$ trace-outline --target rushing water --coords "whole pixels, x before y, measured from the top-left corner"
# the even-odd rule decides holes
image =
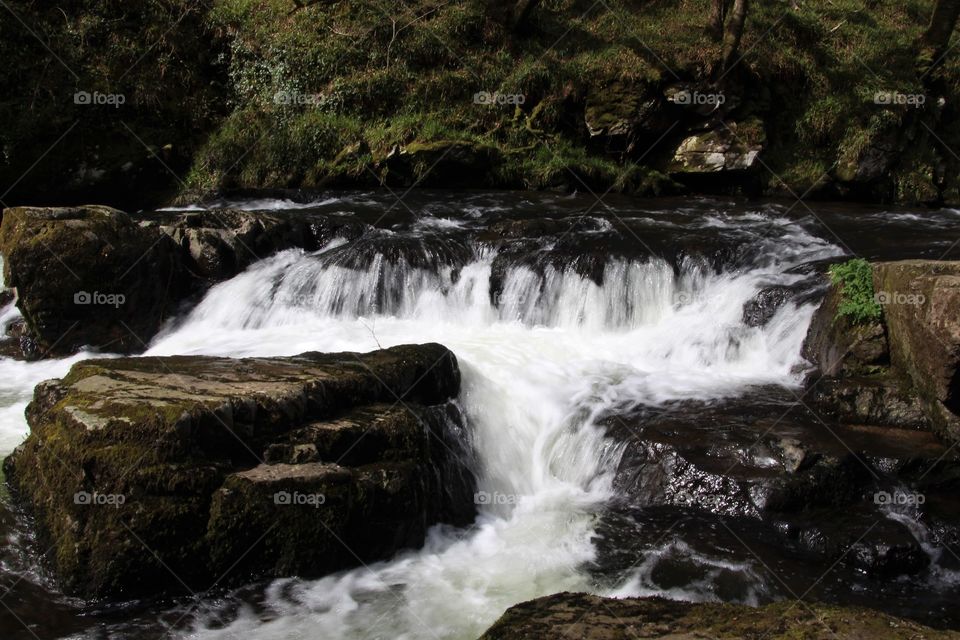
[[[459,262],[436,259],[435,243],[423,242],[420,259],[376,253],[362,264],[351,259],[352,244],[340,237],[318,252],[287,251],[257,263],[238,277],[214,287],[190,313],[170,325],[152,344],[147,354],[291,355],[307,351],[364,351],[403,343],[440,342],[457,354],[464,376],[460,401],[469,421],[482,501],[475,524],[464,530],[436,526],[422,549],[407,551],[392,559],[317,580],[285,579],[187,603],[105,616],[112,633],[137,635],[133,629],[192,638],[475,638],[513,603],[566,589],[621,595],[648,595],[653,591],[639,579],[643,566],[616,585],[600,585],[585,568],[596,558],[597,514],[613,495],[612,474],[621,452],[597,425],[601,419],[643,405],[738,396],[757,384],[797,388],[807,367],[799,351],[816,303],[809,298],[786,302],[762,328],[745,325],[743,308],[763,287],[803,285],[811,273],[797,267],[844,254],[866,240],[856,234],[875,226],[875,219],[848,220],[838,213],[829,229],[815,218],[779,205],[740,206],[690,202],[679,208],[619,211],[621,216],[679,237],[692,231],[727,237],[739,250],[719,268],[689,255],[673,261],[654,255],[611,254],[595,279],[553,262],[542,268],[516,262],[498,276],[498,291],[491,295],[497,252],[481,243],[466,242],[470,254]],[[558,200],[483,196],[454,203],[422,203],[417,212],[431,214],[379,230],[385,243],[394,238],[457,239],[496,212],[579,205]],[[8,452],[26,433],[22,413],[34,383],[66,372],[83,354],[66,360],[26,363],[0,359],[0,450]],[[700,556],[681,541],[664,541],[662,553],[685,554],[691,561],[747,575],[761,592],[764,583],[754,563]],[[352,208],[383,208],[379,200],[358,197],[351,200],[329,199],[319,204],[350,215]],[[691,584],[660,594],[688,599],[714,599],[711,589]],[[582,237],[609,232],[611,220],[597,212]],[[288,201],[256,201],[247,208],[307,208]],[[918,225],[902,212],[882,217],[887,225]],[[947,211],[928,223],[935,239],[939,225],[952,223]],[[878,243],[876,253],[899,253],[891,244]],[[917,240],[918,255],[937,244]],[[74,632],[100,634],[85,623]],[[839,238],[835,229],[858,229]]]

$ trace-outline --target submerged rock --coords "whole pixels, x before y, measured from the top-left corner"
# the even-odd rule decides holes
[[[624,640],[637,638],[671,640],[693,640],[699,638],[749,638],[829,640],[840,638],[902,639],[906,640],[960,638],[960,634],[950,631],[939,631],[868,609],[842,608],[791,600],[758,608],[729,604],[676,602],[659,598],[637,598],[613,599],[584,594],[560,593],[512,606],[479,640],[549,640],[565,637],[587,640]]]
[[[40,384],[27,412],[32,434],[3,464],[14,498],[35,515],[54,571],[67,593],[89,597],[131,597],[186,588],[199,592],[229,571],[229,581],[292,575],[316,575],[384,558],[402,548],[421,545],[428,527],[436,522],[468,523],[473,515],[473,479],[465,462],[467,440],[460,411],[451,402],[459,393],[460,375],[455,357],[441,345],[396,347],[367,354],[305,354],[288,358],[233,359],[209,357],[138,358],[84,361],[74,366],[65,378]]]

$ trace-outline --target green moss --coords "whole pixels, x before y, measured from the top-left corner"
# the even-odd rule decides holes
[[[13,21],[0,25],[0,50],[11,62],[7,72],[33,79],[29,109],[14,101],[0,105],[10,125],[0,132],[0,175],[18,176],[80,116],[84,145],[72,148],[74,135],[66,138],[55,158],[30,173],[29,180],[74,175],[78,157],[117,166],[149,154],[119,121],[125,122],[146,144],[185,150],[186,183],[195,191],[235,187],[308,187],[370,179],[370,171],[396,146],[443,140],[467,140],[497,148],[504,165],[477,178],[483,186],[554,187],[568,182],[561,174],[583,170],[582,180],[631,191],[634,181],[621,179],[633,157],[610,158],[592,146],[583,123],[587,115],[603,126],[635,112],[642,102],[680,81],[709,85],[721,50],[706,34],[710,0],[591,4],[580,0],[541,2],[524,34],[511,33],[495,15],[494,3],[412,0],[399,7],[388,0],[319,2],[294,10],[291,0],[215,0],[209,7],[183,1],[106,3],[83,0],[76,11],[11,0],[12,6],[79,75],[81,88],[122,91],[137,100],[120,118],[100,110],[80,110],[70,100],[79,81],[50,60],[39,41]],[[895,165],[888,189],[904,200],[929,200],[933,195],[957,193],[960,162],[946,150],[960,147],[960,121],[953,105],[960,104],[960,55],[948,55],[941,67],[926,77],[915,44],[929,20],[931,0],[863,4],[857,0],[836,0],[830,3],[753,3],[749,16],[738,71],[726,79],[739,104],[726,120],[743,123],[759,117],[770,137],[764,159],[767,183],[802,193],[829,174],[842,181],[855,179],[863,155],[897,131],[911,134],[897,144],[924,152]],[[873,97],[884,91],[943,94],[946,107],[923,116],[937,137],[929,136],[911,108],[876,104]],[[479,105],[472,98],[479,92],[524,95],[523,105]],[[643,159],[647,170],[664,169],[673,139],[668,135],[663,147]],[[354,144],[371,152],[337,156]]]
[[[840,287],[842,297],[837,309],[837,316],[848,318],[856,324],[865,324],[878,321],[882,318],[882,308],[878,303],[875,296],[873,281],[873,271],[870,263],[860,257],[842,264],[834,265],[829,270],[831,282],[836,286]]]

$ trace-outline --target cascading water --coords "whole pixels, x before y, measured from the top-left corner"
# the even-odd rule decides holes
[[[490,292],[495,253],[480,248],[464,265],[417,266],[406,259],[374,254],[365,266],[342,265],[343,240],[312,254],[287,251],[214,288],[186,319],[166,331],[148,354],[279,355],[308,351],[368,350],[402,343],[441,342],[457,353],[464,375],[461,401],[469,419],[478,466],[480,517],[467,532],[436,527],[424,548],[385,562],[315,581],[280,580],[267,589],[261,609],[243,605],[229,615],[215,608],[200,616],[191,637],[290,638],[308,632],[319,637],[474,638],[514,602],[563,590],[597,590],[584,566],[593,559],[597,510],[612,496],[612,473],[619,451],[597,425],[599,419],[639,404],[731,395],[753,384],[796,385],[803,365],[798,352],[815,305],[786,304],[763,328],[744,325],[743,307],[763,286],[795,284],[802,276],[785,273],[791,266],[838,253],[837,249],[795,227],[789,251],[761,240],[750,267],[712,272],[697,260],[683,260],[676,266],[657,258],[638,260],[611,258],[604,265],[600,284],[569,269],[515,265],[506,270],[495,305]]]
[[[641,557],[609,556],[609,518],[621,490],[614,474],[625,455],[624,443],[606,436],[610,418],[649,408],[667,412],[680,401],[747,403],[759,386],[797,388],[807,365],[798,354],[817,300],[815,263],[851,250],[872,258],[939,257],[953,242],[942,233],[956,223],[956,212],[924,217],[925,228],[910,214],[861,215],[844,211],[807,216],[777,205],[737,206],[695,200],[647,211],[642,203],[617,202],[611,219],[578,216],[590,203],[560,196],[455,195],[449,203],[434,193],[409,205],[430,215],[409,221],[399,209],[383,222],[385,204],[369,193],[302,204],[282,200],[224,204],[250,209],[316,209],[342,220],[378,220],[360,235],[348,233],[315,252],[287,251],[257,263],[240,275],[211,289],[190,313],[167,326],[148,354],[291,355],[308,351],[366,351],[403,343],[440,342],[456,353],[464,376],[460,402],[467,418],[478,485],[478,517],[469,529],[435,526],[422,549],[403,552],[393,559],[315,580],[288,578],[171,605],[101,610],[61,598],[24,549],[22,526],[7,526],[8,552],[0,557],[0,578],[28,586],[25,607],[36,600],[61,612],[71,637],[321,638],[475,638],[511,604],[568,589],[610,595],[662,595],[688,600],[723,599],[753,603],[784,596],[759,562],[702,511],[681,534],[643,539]],[[0,449],[8,453],[28,432],[22,413],[36,382],[65,374],[73,363],[93,354],[82,353],[68,359],[26,363],[0,357]],[[761,322],[747,322],[744,305],[773,289],[787,300]],[[534,220],[545,233],[521,231],[511,242],[491,242],[507,222]],[[936,566],[938,548],[930,542],[931,581],[939,581],[947,600],[956,576]],[[930,532],[907,521],[910,515],[892,511],[923,542]],[[642,508],[645,524],[676,516]],[[791,566],[789,552],[775,547],[767,553]],[[0,312],[4,325],[18,318],[10,305]],[[611,545],[629,547],[633,528]],[[868,585],[864,598],[880,594]],[[872,233],[861,234],[864,218]]]

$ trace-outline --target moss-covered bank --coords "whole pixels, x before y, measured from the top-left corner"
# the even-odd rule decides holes
[[[18,20],[3,21],[0,45],[12,62],[0,74],[28,78],[29,93],[6,98],[0,106],[11,124],[3,130],[3,180],[11,183],[74,122],[81,122],[17,187],[20,198],[50,197],[45,187],[113,187],[140,162],[175,191],[194,193],[220,189],[392,185],[607,189],[629,192],[705,191],[792,192],[798,195],[915,202],[958,201],[959,134],[960,56],[951,51],[936,68],[917,44],[932,14],[933,0],[752,3],[740,52],[743,59],[725,72],[718,68],[722,45],[709,35],[710,0],[611,1],[552,0],[540,3],[520,31],[502,17],[501,2],[415,0],[407,3],[216,0],[208,7],[181,2],[73,2],[49,9],[21,0],[9,4],[64,63],[60,63]],[[120,107],[73,104],[74,90],[125,93],[128,102]]]

